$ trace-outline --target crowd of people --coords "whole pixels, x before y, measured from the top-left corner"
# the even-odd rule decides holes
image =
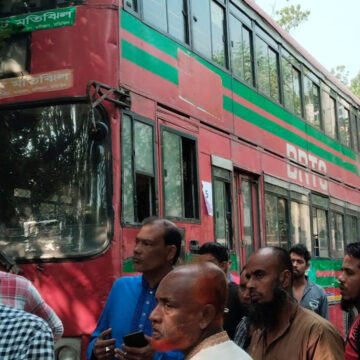
[[[206,243],[201,246],[193,263],[175,267],[181,250],[181,234],[175,224],[165,219],[152,218],[145,221],[136,237],[133,253],[134,270],[141,275],[118,278],[113,285],[98,323],[91,337],[87,352],[87,359],[100,360],[120,359],[125,360],[231,360],[235,359],[274,360],[311,360],[351,360],[360,359],[360,314],[356,317],[345,341],[339,332],[329,321],[327,296],[323,288],[313,283],[306,275],[311,255],[304,245],[297,244],[288,251],[278,247],[264,247],[255,251],[248,259],[240,274],[240,286],[234,282],[229,270],[231,264],[227,247],[218,243]],[[16,275],[0,272],[0,334],[0,359],[53,359],[53,341],[61,336],[63,330],[61,322],[55,314],[44,302],[28,280]],[[348,245],[339,278],[342,310],[349,311],[354,308],[360,313],[360,241]]]

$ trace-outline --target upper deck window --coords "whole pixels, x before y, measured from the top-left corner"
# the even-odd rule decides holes
[[[342,100],[341,100],[337,103],[339,104],[338,109],[338,120],[339,138],[340,142],[345,145],[349,147],[350,147],[350,118],[349,105],[346,101]]]
[[[251,32],[249,28],[245,26],[237,16],[230,14],[230,34],[231,56],[231,61],[233,73],[247,83],[253,86],[253,55],[252,51]]]
[[[194,49],[198,51],[202,54],[210,58],[219,65],[226,66],[227,64],[226,52],[225,17],[225,10],[223,7],[213,0],[191,0],[191,12],[192,38]]]
[[[283,50],[282,59],[283,82],[284,94],[284,103],[285,107],[295,113],[296,115],[301,116],[302,112],[301,88],[301,84],[300,69],[299,71],[300,66],[295,59],[287,51]]]
[[[323,114],[324,114],[323,118],[324,120],[324,127],[325,133],[333,138],[337,139],[336,120],[336,102],[335,98],[331,96],[327,90],[330,90],[328,89],[324,89],[322,93]]]
[[[305,70],[304,83],[304,87],[305,117],[308,122],[319,129],[321,128],[320,105],[320,88],[316,76],[309,71]]]
[[[351,135],[352,147],[354,151],[358,151],[360,150],[359,145],[360,145],[358,141],[358,131],[357,118],[355,114],[356,113],[351,113]]]
[[[256,36],[256,56],[257,74],[258,86],[259,90],[274,100],[278,102],[280,101],[279,80],[279,68],[278,53],[263,40],[258,36]]]
[[[1,0],[0,5],[0,17],[12,16],[14,15],[26,13],[30,12],[34,12],[59,7],[63,7],[81,3],[84,1],[80,0],[21,0]]]
[[[144,19],[161,30],[168,33],[181,42],[188,43],[187,20],[187,14],[186,1],[158,0],[147,0],[142,2],[142,10]],[[137,11],[137,2],[133,1],[131,7],[135,11]]]

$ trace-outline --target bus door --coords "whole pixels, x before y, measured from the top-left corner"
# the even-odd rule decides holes
[[[254,250],[261,246],[260,235],[260,224],[259,197],[259,182],[257,177],[238,172],[239,173],[235,173],[236,185],[237,203],[238,223],[240,262],[241,268],[245,265],[247,260]]]

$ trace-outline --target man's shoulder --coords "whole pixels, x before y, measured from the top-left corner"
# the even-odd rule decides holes
[[[250,360],[252,359],[249,354],[248,354],[231,340],[229,340],[219,344],[208,347],[202,350],[191,359],[194,360],[217,360],[220,358],[223,360],[231,360],[235,359],[242,360]]]
[[[312,293],[313,292],[317,292],[321,294],[322,296],[326,296],[326,293],[323,287],[317,284],[316,284],[309,279],[308,278],[308,283],[311,288]]]
[[[298,323],[303,323],[307,327],[312,328],[316,332],[320,334],[328,333],[332,333],[341,336],[339,332],[335,326],[330,322],[319,315],[313,311],[299,306],[298,311],[296,316],[298,320]]]
[[[37,316],[22,310],[7,306],[3,305],[0,305],[0,321],[2,326],[10,327],[11,325],[15,325],[24,328],[28,327],[34,330],[38,330],[40,331],[52,333],[50,328],[48,324],[41,318]]]
[[[113,285],[120,286],[133,285],[137,285],[142,283],[142,275],[137,275],[133,276],[124,276],[117,279],[115,281]]]
[[[112,292],[125,291],[140,288],[142,284],[142,277],[141,275],[138,275],[134,276],[126,276],[116,279],[112,286]]]

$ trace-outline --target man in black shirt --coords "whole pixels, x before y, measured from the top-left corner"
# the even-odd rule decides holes
[[[229,252],[226,246],[215,242],[209,242],[202,245],[199,250],[199,257],[200,261],[208,261],[214,263],[222,269],[228,278],[228,298],[227,307],[225,308],[223,328],[227,332],[229,337],[233,340],[237,324],[240,322],[241,318],[245,315],[245,311],[239,300],[238,291],[238,285],[229,279],[229,270],[231,263],[229,259]]]

